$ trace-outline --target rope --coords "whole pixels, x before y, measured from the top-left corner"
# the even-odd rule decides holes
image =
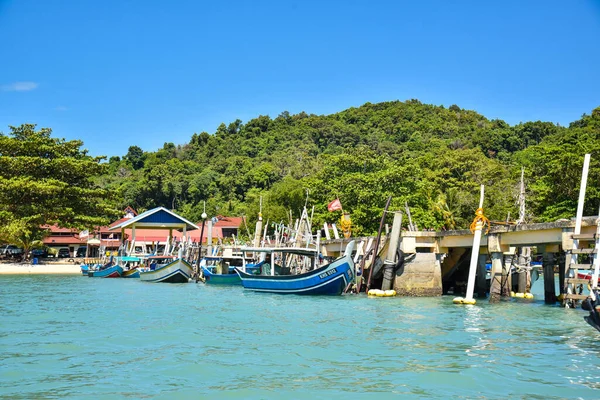
[[[470,226],[470,230],[473,234],[477,228],[477,223],[480,222],[482,223],[482,228],[487,225],[487,229],[485,233],[487,234],[489,232],[490,228],[490,222],[488,218],[484,216],[483,208],[478,208],[476,211],[474,220],[473,221]]]

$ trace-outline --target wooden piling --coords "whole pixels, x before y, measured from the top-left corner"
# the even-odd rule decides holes
[[[512,280],[512,265],[514,254],[505,254],[504,257],[503,268],[502,275],[503,283],[507,289],[508,293],[508,296],[510,296],[510,292],[513,291]]]
[[[556,303],[557,298],[556,297],[555,276],[554,271],[554,254],[547,252],[543,254],[543,262],[544,284],[544,296],[546,304],[552,304]]]
[[[571,261],[571,259],[570,254],[565,253],[565,255],[563,260],[559,264],[559,286],[560,294],[565,294],[565,282],[566,272]]]

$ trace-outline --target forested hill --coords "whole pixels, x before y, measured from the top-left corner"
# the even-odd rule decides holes
[[[315,223],[339,220],[340,212],[327,213],[327,203],[339,196],[345,211],[351,214],[355,235],[376,232],[384,203],[389,195],[393,196],[391,210],[403,209],[406,201],[419,228],[466,228],[471,220],[477,204],[480,183],[486,185],[485,213],[492,220],[516,219],[518,212],[516,204],[521,166],[525,168],[528,221],[543,221],[574,217],[583,157],[587,151],[593,154],[588,189],[586,215],[596,214],[600,200],[600,108],[565,127],[548,122],[529,122],[512,126],[501,120],[490,120],[475,112],[453,105],[447,108],[409,100],[369,104],[324,116],[301,113],[292,115],[285,111],[275,118],[260,116],[245,123],[239,120],[219,126],[214,133],[194,133],[188,144],[165,143],[163,148],[155,152],[144,152],[137,146],[132,146],[124,157],[112,157],[109,162],[109,174],[102,177],[100,185],[118,190],[123,207],[129,205],[141,210],[157,206],[172,208],[193,221],[199,221],[205,199],[208,215],[247,215],[251,224],[258,213],[259,197],[263,196],[263,216],[271,221],[288,221],[290,211],[298,218],[309,190],[308,206],[315,206]]]

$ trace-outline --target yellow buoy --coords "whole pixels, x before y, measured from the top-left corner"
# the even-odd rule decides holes
[[[523,298],[526,296],[524,295],[526,294],[522,293],[519,292],[515,294],[515,297],[519,298]]]
[[[377,290],[376,296],[379,297],[384,297],[385,295],[385,291],[381,290]]]
[[[534,297],[534,295],[530,293],[525,293],[524,296],[524,298],[529,299],[533,299]]]
[[[389,297],[396,296],[396,294],[397,294],[395,290],[386,290],[385,292],[385,296]]]
[[[453,303],[455,304],[459,304],[472,305],[476,304],[476,300],[474,299],[466,299],[461,297],[457,297],[453,299]]]
[[[515,297],[515,292],[513,291],[510,292],[511,297]]]

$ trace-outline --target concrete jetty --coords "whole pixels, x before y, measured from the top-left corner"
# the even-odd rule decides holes
[[[560,293],[567,293],[564,289],[568,284],[571,254],[593,254],[598,251],[592,247],[596,236],[598,216],[582,217],[581,224],[581,233],[574,235],[576,220],[560,220],[555,222],[514,225],[492,225],[488,233],[482,235],[479,251],[480,255],[474,292],[480,297],[485,296],[489,287],[491,300],[510,295],[510,287],[506,286],[512,261],[517,255],[520,248],[533,247],[537,249],[536,254],[541,255],[544,261],[544,273],[547,278],[553,277],[553,267],[558,265],[560,272]],[[410,255],[402,268],[396,272],[393,288],[400,294],[418,296],[435,296],[444,294],[444,283],[460,269],[464,269],[472,249],[474,235],[468,230],[454,230],[452,231],[405,231],[401,232],[400,247],[405,256]],[[321,249],[324,255],[336,256],[342,253],[350,239],[332,239],[321,242]],[[553,303],[557,297],[551,285],[546,288],[546,300]],[[491,285],[487,282],[486,262],[489,258],[492,264]],[[589,264],[575,264],[578,270],[591,269]],[[360,237],[352,240],[368,242],[369,237]],[[574,240],[580,243],[579,248],[574,248]]]

